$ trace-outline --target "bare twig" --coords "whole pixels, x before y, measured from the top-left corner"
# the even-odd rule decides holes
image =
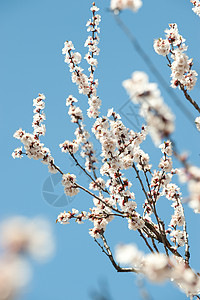
[[[159,251],[155,243],[154,238],[151,237],[152,242],[153,246],[157,253],[159,253]]]
[[[148,197],[149,198],[145,189],[141,178],[139,174],[139,172],[136,167],[134,162],[132,166],[133,167],[137,175],[136,177],[139,181],[143,192],[144,192],[146,198],[148,201]]]
[[[140,234],[140,235],[144,241],[145,243],[152,253],[154,253],[154,252],[152,248],[145,237],[140,229],[138,229],[138,231]]]
[[[182,90],[184,94],[186,99],[191,103],[196,110],[200,113],[200,107],[198,105],[191,97],[188,93],[184,86],[184,85],[179,82],[180,89]]]

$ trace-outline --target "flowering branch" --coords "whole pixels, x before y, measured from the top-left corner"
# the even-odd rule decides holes
[[[168,94],[173,100],[174,102],[177,106],[191,123],[193,124],[193,120],[194,118],[193,116],[179,98],[173,90],[169,87],[168,83],[163,76],[149,56],[145,51],[139,42],[120,17],[118,13],[113,13],[113,16],[119,26],[128,38],[136,51],[138,54],[143,60],[149,69],[154,75],[158,81]]]
[[[124,81],[123,85],[130,96],[132,101],[140,105],[140,113],[146,122],[147,126],[143,126],[138,133],[126,127],[117,113],[113,109],[109,109],[106,116],[100,114],[101,101],[97,95],[98,79],[94,79],[94,75],[98,62],[95,57],[99,55],[99,25],[102,18],[97,13],[100,9],[93,3],[91,8],[92,16],[87,23],[87,31],[91,33],[84,45],[89,48],[85,58],[89,66],[89,76],[85,74],[80,66],[82,57],[80,53],[74,52],[75,48],[71,41],[66,41],[62,52],[65,56],[65,62],[68,63],[72,78],[72,82],[78,86],[79,93],[86,96],[89,105],[87,116],[94,119],[94,123],[91,129],[101,148],[101,162],[96,159],[94,147],[90,140],[90,135],[85,126],[82,109],[75,104],[79,101],[71,95],[67,98],[66,103],[71,122],[76,124],[75,137],[73,141],[66,140],[60,144],[61,151],[70,155],[77,165],[90,180],[89,189],[81,185],[74,174],[64,172],[55,163],[50,151],[40,140],[41,136],[45,134],[45,126],[41,123],[46,119],[43,112],[45,96],[41,93],[33,102],[34,107],[33,133],[27,133],[20,128],[13,136],[20,140],[24,146],[25,151],[18,147],[12,154],[14,158],[21,158],[23,154],[32,159],[39,160],[48,166],[49,171],[53,174],[59,172],[62,176],[62,185],[67,196],[75,196],[82,190],[93,198],[93,207],[86,211],[79,211],[73,207],[72,211],[62,212],[57,216],[57,222],[61,224],[69,224],[72,219],[78,224],[82,224],[86,220],[93,222],[93,227],[88,232],[118,272],[128,272],[141,273],[151,280],[158,282],[169,279],[174,281],[186,294],[192,296],[197,295],[200,288],[200,279],[188,264],[190,256],[188,235],[180,188],[173,181],[173,175],[185,176],[188,181],[191,194],[190,206],[194,208],[196,212],[200,212],[199,196],[200,170],[183,161],[184,170],[173,169],[173,154],[180,159],[180,155],[172,148],[172,143],[169,139],[175,128],[174,115],[164,102],[156,83],[150,83],[146,74],[142,72],[134,72],[132,78]],[[192,61],[183,53],[187,50],[183,37],[178,34],[177,24],[170,24],[170,29],[166,31],[167,39],[159,39],[154,42],[155,51],[159,54],[167,57],[168,64],[172,71],[172,86],[181,88],[186,97],[200,113],[198,105],[192,100],[187,91],[192,89],[196,82],[197,73],[192,70]],[[105,237],[106,228],[114,218],[121,218],[126,221],[129,230],[137,231],[150,253],[146,255],[132,245],[118,246],[115,259]],[[162,156],[156,169],[152,169],[149,154],[142,150],[141,146],[149,133],[156,147],[159,146]],[[160,197],[165,197],[171,204],[173,212],[168,225],[158,211],[157,206]],[[137,197],[134,192],[130,179],[126,177],[126,170],[134,170],[143,198],[139,203],[143,208],[142,215],[138,211]],[[140,0],[123,1],[119,0],[112,0],[112,8],[115,12],[125,7],[137,10]],[[84,160],[85,165],[81,164],[75,154],[79,151]],[[199,116],[195,121],[200,129],[200,121]],[[121,267],[120,264],[128,264],[128,268]],[[160,242],[163,247],[157,247]],[[168,57],[170,53],[173,61]],[[101,238],[101,243],[97,240]]]
[[[160,38],[154,41],[154,49],[159,55],[166,56],[169,64],[168,65],[172,71],[171,77],[172,77],[171,85],[174,89],[178,86],[183,92],[185,97],[193,106],[200,114],[200,108],[198,105],[191,97],[186,90],[192,90],[195,85],[197,80],[196,76],[198,75],[196,71],[192,70],[193,61],[184,53],[187,49],[187,47],[184,43],[185,39],[179,34],[177,24],[173,24],[169,24],[170,29],[165,29],[166,35],[166,40]],[[171,54],[172,62],[167,55]]]

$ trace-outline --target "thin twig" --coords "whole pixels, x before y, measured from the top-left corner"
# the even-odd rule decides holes
[[[106,252],[102,245],[98,242],[96,238],[94,238],[94,240],[101,249],[104,254],[107,254],[105,255],[109,257],[108,253]]]
[[[154,238],[151,237],[152,242],[153,246],[157,253],[159,253],[159,251],[155,243]]]
[[[183,205],[182,204],[180,199],[179,203],[182,209],[183,214],[184,216],[183,229],[185,241],[185,261],[188,266],[189,266],[189,262],[190,256],[189,247],[190,249],[189,243],[187,229],[186,221],[185,216]]]
[[[148,201],[148,196],[143,184],[143,183],[140,177],[139,172],[136,167],[134,162],[132,166],[133,167],[137,175],[136,177],[139,181],[143,192],[144,192],[146,198]]]
[[[152,248],[145,237],[140,229],[138,229],[138,231],[140,234],[140,235],[144,241],[145,243],[152,253],[154,253],[154,252]]]
[[[95,181],[96,177],[95,180],[85,169],[78,161],[74,155],[73,153],[69,152],[69,153],[74,160],[77,166],[79,166],[82,171],[93,181],[91,182],[95,182],[98,187],[104,192],[108,193],[109,194],[108,190],[107,189],[103,189],[100,184],[99,184],[96,182]]]

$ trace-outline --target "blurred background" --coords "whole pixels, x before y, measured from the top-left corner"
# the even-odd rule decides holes
[[[28,300],[43,299],[105,299],[111,300],[128,299],[141,299],[141,281],[139,285],[135,276],[131,274],[118,274],[88,234],[89,228],[92,228],[92,223],[87,222],[81,226],[73,222],[69,225],[62,226],[55,223],[57,216],[61,211],[74,209],[85,210],[92,206],[92,199],[81,192],[74,198],[64,197],[59,177],[51,176],[46,166],[37,161],[30,160],[25,157],[20,160],[14,160],[11,155],[14,149],[21,146],[13,137],[14,132],[20,128],[32,133],[32,118],[33,112],[32,99],[37,97],[38,93],[44,93],[46,97],[46,134],[42,141],[49,147],[57,165],[65,172],[72,172],[78,177],[81,184],[87,186],[89,182],[69,158],[60,151],[59,144],[66,139],[73,140],[75,127],[70,121],[65,104],[65,99],[71,94],[78,98],[81,109],[85,112],[88,106],[86,97],[79,95],[76,86],[72,84],[68,68],[61,53],[65,40],[72,40],[76,49],[84,56],[87,51],[83,46],[88,35],[85,25],[90,16],[91,1],[47,0],[0,0],[1,45],[0,50],[1,110],[0,114],[1,148],[1,201],[0,220],[17,215],[23,215],[30,219],[38,215],[50,221],[54,234],[56,251],[51,261],[42,266],[33,261],[33,279],[20,297]],[[165,101],[169,105],[176,116],[176,130],[173,136],[179,151],[187,151],[193,164],[200,166],[200,152],[199,133],[181,110],[159,82],[117,23],[109,9],[110,2],[97,0],[96,4],[99,8],[102,17],[100,39],[100,54],[96,76],[99,80],[99,95],[103,103],[101,113],[106,114],[107,109],[114,107],[117,112],[121,113],[124,124],[133,129],[140,128],[143,122],[136,107],[132,104],[121,84],[123,80],[130,78],[133,71],[143,71],[147,73],[151,82],[157,82]],[[121,12],[120,17],[135,37],[161,74],[170,86],[170,70],[167,66],[165,58],[157,55],[153,49],[154,38],[164,37],[164,32],[169,23],[176,22],[188,46],[188,56],[194,59],[194,70],[200,73],[199,53],[200,43],[199,31],[200,19],[193,13],[191,1],[173,0],[164,1],[154,0],[148,1],[144,0],[142,8],[136,13],[129,11]],[[141,250],[146,251],[143,241],[138,238],[137,232],[129,231],[126,222],[115,220],[108,225],[106,236],[112,249],[120,242],[127,243],[137,243]],[[200,271],[199,249],[200,243],[199,235],[200,217],[185,205],[192,256],[191,263],[195,270]],[[143,282],[153,299],[185,299],[186,296],[170,283],[155,285]],[[149,154],[154,168],[156,168],[161,157],[160,150],[155,148],[149,137],[142,147]],[[171,212],[167,201],[160,202],[159,207],[160,215],[166,220],[170,220]],[[180,91],[176,89],[175,93],[186,106],[188,112],[192,113],[194,119],[198,115]],[[132,174],[133,190],[136,195],[136,201],[142,203],[143,197]],[[196,87],[190,94],[199,104],[200,84],[198,80]],[[187,197],[187,189],[183,187],[183,195]],[[88,127],[92,124],[91,120],[86,122]],[[83,61],[83,67],[87,70],[87,65]]]

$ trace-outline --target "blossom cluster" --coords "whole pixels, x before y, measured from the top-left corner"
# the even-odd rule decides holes
[[[76,83],[77,84],[79,89],[79,93],[86,94],[86,96],[89,92],[89,86],[88,77],[83,73],[83,69],[80,67],[79,66],[80,63],[82,58],[80,53],[78,52],[74,52],[71,50],[75,50],[73,43],[70,41],[66,41],[62,50],[62,54],[66,55],[65,56],[65,62],[68,63],[70,70],[70,71],[72,74],[72,82]]]
[[[196,126],[199,131],[200,131],[200,116],[196,118],[195,121]]]
[[[75,218],[80,221],[79,224],[84,220],[88,219],[93,222],[94,226],[90,231],[90,235],[95,238],[100,238],[102,233],[104,233],[109,222],[113,220],[116,211],[121,214],[127,219],[129,230],[139,230],[145,228],[145,220],[152,223],[151,215],[156,211],[152,203],[156,203],[161,196],[165,196],[168,200],[173,201],[172,206],[174,210],[174,214],[172,215],[169,227],[166,231],[166,235],[170,234],[171,240],[174,244],[174,249],[184,246],[187,241],[187,234],[184,230],[178,229],[185,224],[185,220],[184,211],[182,206],[180,189],[174,184],[170,182],[174,173],[177,173],[172,170],[172,162],[170,157],[173,153],[172,149],[172,145],[170,141],[165,142],[160,146],[161,150],[164,155],[160,162],[159,167],[162,171],[154,171],[152,175],[150,190],[148,194],[148,199],[145,200],[144,209],[144,218],[136,211],[137,205],[135,201],[135,195],[130,189],[132,185],[130,181],[122,175],[120,169],[133,167],[134,162],[138,162],[137,167],[145,172],[150,171],[151,167],[148,163],[149,159],[145,162],[146,155],[139,147],[136,134],[132,151],[132,157],[131,164],[127,166],[127,155],[124,154],[125,150],[121,148],[122,154],[113,148],[113,152],[109,151],[105,152],[103,147],[102,151],[106,156],[106,163],[102,166],[101,171],[102,175],[110,177],[106,182],[100,177],[90,183],[89,189],[95,191],[99,191],[99,195],[94,198],[93,201],[95,206],[90,210],[90,213],[81,216],[78,211],[74,209],[70,212],[61,213],[58,217],[58,222],[62,224],[68,224],[70,219]],[[65,193],[68,195],[76,195],[79,191],[76,186],[75,179],[75,175],[65,174],[62,182],[65,187]],[[104,118],[104,128],[100,126],[98,121],[98,131],[96,127],[97,122],[95,122],[96,133],[102,145],[101,137],[106,135],[106,129],[109,130],[109,119]],[[119,116],[111,110],[107,115],[113,115],[116,119],[115,123],[119,121]],[[110,196],[106,197],[101,194],[106,191]],[[114,136],[111,137],[116,148],[117,142],[114,142]],[[128,150],[130,153],[131,145],[130,140]],[[120,157],[120,161],[116,162],[116,157]],[[126,157],[125,164],[123,167],[123,161]],[[125,132],[123,136],[125,140]],[[115,131],[111,130],[112,134]],[[107,131],[107,137],[109,137]]]
[[[189,268],[181,258],[177,258],[173,256],[169,257],[161,253],[153,253],[146,255],[138,249],[135,245],[131,244],[125,245],[118,245],[116,248],[116,259],[118,263],[127,265],[131,266],[136,269],[136,271],[143,274],[151,281],[160,283],[165,281],[170,280],[177,284],[186,294],[188,296],[192,297],[200,292],[200,278],[193,270]]]
[[[136,212],[137,204],[133,201],[135,197],[134,193],[130,190],[132,183],[125,177],[124,177],[120,170],[132,168],[133,162],[137,163],[138,168],[148,170],[151,168],[148,155],[141,150],[139,145],[145,140],[147,133],[147,129],[145,126],[139,134],[126,128],[120,119],[120,116],[111,109],[108,112],[107,116],[97,118],[93,126],[92,130],[96,137],[100,141],[102,148],[102,165],[100,172],[102,176],[108,176],[106,183],[102,177],[97,178],[91,182],[89,188],[95,191],[99,191],[99,195],[94,200],[95,207],[91,209],[91,212],[88,217],[94,224],[94,228],[89,232],[93,237],[98,238],[100,237],[100,232],[105,232],[105,226],[113,219],[112,209],[119,210],[124,214],[128,221],[128,225],[129,229],[137,230],[144,226],[144,222],[138,212]],[[75,175],[67,174],[69,175],[63,175],[63,185],[65,186],[64,178],[67,176],[67,184],[65,190],[66,194],[76,194],[77,190],[74,186],[75,182]],[[102,196],[102,192],[106,192],[109,197]],[[59,145],[63,148],[65,143]],[[58,221],[60,222],[60,217],[58,217]],[[70,149],[69,152],[73,150]]]
[[[95,239],[99,239],[105,231],[108,224],[113,220],[115,215],[112,211],[113,206],[116,207],[112,198],[106,197],[108,198],[98,198],[100,199],[95,198],[93,199],[94,207],[90,209],[90,212],[83,212],[79,213],[79,211],[75,209],[72,209],[72,212],[63,212],[58,215],[57,222],[64,224],[69,224],[70,219],[74,219],[78,224],[82,224],[84,220],[90,220],[93,224],[93,228],[89,230],[89,234]],[[131,200],[123,203],[122,200],[120,206],[124,214],[128,221],[128,228],[131,230],[136,230],[141,228],[144,226],[144,222],[140,216],[135,210],[137,206],[135,202]]]
[[[95,198],[93,199],[95,207],[91,208],[89,213],[82,211],[80,214],[79,211],[75,209],[72,209],[72,212],[63,212],[58,215],[57,222],[61,223],[62,224],[69,224],[70,219],[75,219],[75,220],[78,224],[82,224],[84,220],[89,220],[93,222],[94,226],[93,228],[89,230],[89,233],[92,237],[97,239],[100,238],[101,233],[105,232],[107,224],[113,219],[113,214],[111,213],[111,209],[109,208],[100,201]],[[105,203],[109,204],[108,199],[105,199],[108,201]]]
[[[130,9],[134,11],[135,12],[136,12],[141,8],[142,4],[143,4],[141,0],[111,0],[110,6],[111,10],[119,10]]]
[[[71,95],[67,98],[66,103],[66,105],[69,106],[68,114],[70,115],[72,123],[76,123],[78,127],[77,128],[74,133],[76,137],[76,139],[72,142],[68,140],[67,140],[60,144],[60,148],[62,149],[62,152],[67,153],[67,152],[75,159],[74,155],[81,147],[81,156],[86,159],[85,160],[85,166],[86,170],[90,172],[96,168],[95,163],[97,162],[97,158],[95,156],[95,151],[93,145],[89,139],[90,136],[88,131],[85,128],[85,126],[83,122],[83,117],[82,110],[73,103],[79,102],[76,98]]]
[[[187,183],[188,189],[190,194],[188,199],[189,205],[194,211],[196,213],[200,213],[200,168],[192,165],[188,165],[187,167],[180,170],[179,170],[178,174],[181,182],[186,183]]]
[[[88,32],[91,32],[91,34],[87,39],[84,46],[88,48],[88,52],[84,57],[89,65],[89,69],[88,69],[90,73],[89,77],[82,72],[84,71],[79,65],[81,62],[81,54],[78,52],[74,52],[71,50],[75,50],[73,43],[70,41],[66,41],[62,50],[62,52],[65,56],[65,62],[69,64],[70,71],[72,74],[72,81],[78,85],[79,93],[83,94],[88,96],[88,100],[89,106],[87,113],[90,118],[96,118],[99,114],[99,109],[101,105],[101,101],[97,95],[98,80],[94,78],[94,71],[97,66],[98,62],[95,56],[98,56],[100,51],[98,47],[99,42],[99,38],[98,34],[100,31],[99,26],[98,26],[101,20],[101,16],[96,13],[99,9],[95,6],[94,2],[91,8],[92,13],[92,17],[86,24]]]
[[[45,97],[43,94],[39,94],[37,98],[33,100],[33,106],[35,106],[32,126],[34,130],[32,134],[31,133],[27,133],[21,129],[21,128],[14,133],[14,138],[19,139],[24,146],[25,152],[23,153],[22,148],[16,148],[12,154],[13,158],[21,158],[22,154],[26,154],[28,158],[37,160],[41,159],[43,163],[48,165],[49,172],[53,173],[57,173],[57,170],[54,165],[54,160],[52,156],[51,155],[49,148],[45,147],[44,148],[44,144],[40,142],[40,135],[45,135],[45,125],[41,124],[44,119],[45,121],[45,116],[43,112],[41,111],[44,109],[45,105]]]
[[[123,86],[126,90],[130,97],[133,102],[140,105],[140,114],[145,120],[148,126],[150,134],[152,138],[156,145],[160,144],[162,139],[167,137],[173,132],[175,127],[174,122],[175,117],[169,108],[164,102],[163,98],[161,96],[160,91],[155,83],[149,83],[148,77],[146,73],[137,71],[133,73],[131,79],[123,81]]]
[[[151,222],[151,216],[155,210],[151,202],[156,203],[161,196],[165,196],[169,200],[173,202],[171,206],[172,206],[174,210],[174,214],[172,214],[170,223],[169,225],[169,229],[166,230],[166,234],[170,234],[171,240],[174,244],[174,249],[177,249],[178,247],[182,247],[186,244],[187,235],[185,231],[177,228],[183,226],[185,223],[185,219],[180,189],[177,185],[171,182],[173,175],[177,173],[172,168],[172,161],[171,156],[173,152],[171,142],[167,141],[160,145],[161,152],[165,155],[161,159],[159,165],[160,171],[155,171],[153,172],[150,186],[150,190],[148,194],[150,201],[147,198],[144,205],[145,218]]]
[[[185,39],[179,34],[177,25],[178,24],[174,23],[169,25],[169,29],[165,30],[166,35],[166,39],[160,38],[154,41],[154,49],[156,53],[163,56],[167,56],[172,73],[171,75],[172,79],[171,82],[171,86],[174,88],[181,85],[189,91],[193,89],[196,83],[197,79],[197,75],[198,75],[196,71],[191,69],[193,64],[192,59],[189,59],[185,52],[186,52],[187,48],[185,44]],[[168,57],[168,54],[171,54],[171,58],[173,61],[172,63]]]
[[[178,226],[180,227],[184,225],[185,221],[184,211],[183,208],[181,200],[181,196],[180,189],[176,184],[170,183],[164,188],[163,195],[164,193],[167,199],[173,201],[172,205],[171,205],[174,209],[174,213],[171,218],[170,225],[171,229],[167,231],[170,232],[171,240],[174,244],[175,246],[174,245],[175,248],[179,247],[183,247],[185,244],[187,236],[185,232],[183,230],[177,229],[177,225]]]
[[[114,174],[118,173],[118,170],[128,169],[132,167],[133,162],[137,162],[140,169],[142,163],[146,169],[150,169],[149,159],[148,154],[143,152],[140,148],[140,144],[145,140],[148,133],[147,131],[147,127],[143,126],[141,132],[138,133],[133,131],[126,128],[121,120],[120,116],[113,111],[113,109],[110,109],[107,115],[96,119],[94,124],[92,130],[95,135],[97,140],[101,143],[102,151],[102,160],[103,164],[100,170],[101,176],[105,175],[111,177],[114,181],[117,176]],[[114,120],[110,120],[110,116],[114,118]]]
[[[77,195],[79,191],[79,190],[76,186],[76,176],[73,174],[69,174],[70,173],[66,174],[63,174],[62,179],[62,185],[64,186],[64,190],[66,194],[66,195],[73,196]]]
[[[54,252],[55,248],[52,231],[48,222],[43,219],[37,218],[32,219],[21,216],[16,216],[5,220],[0,225],[1,240],[0,241],[1,246],[0,269],[0,300],[12,300],[20,294],[29,282],[32,274],[31,266],[28,258],[43,262],[50,258]]]
[[[84,219],[85,221],[87,218],[87,213],[85,211],[80,213],[79,215],[79,211],[76,209],[72,209],[72,212],[68,212],[64,211],[64,212],[59,214],[57,220],[60,224],[69,224],[69,221],[73,218],[77,220],[75,221],[79,224],[82,224]]]
[[[196,15],[197,14],[199,17],[200,15],[200,1],[198,0],[191,0],[191,4],[192,3],[194,7],[192,9]]]

